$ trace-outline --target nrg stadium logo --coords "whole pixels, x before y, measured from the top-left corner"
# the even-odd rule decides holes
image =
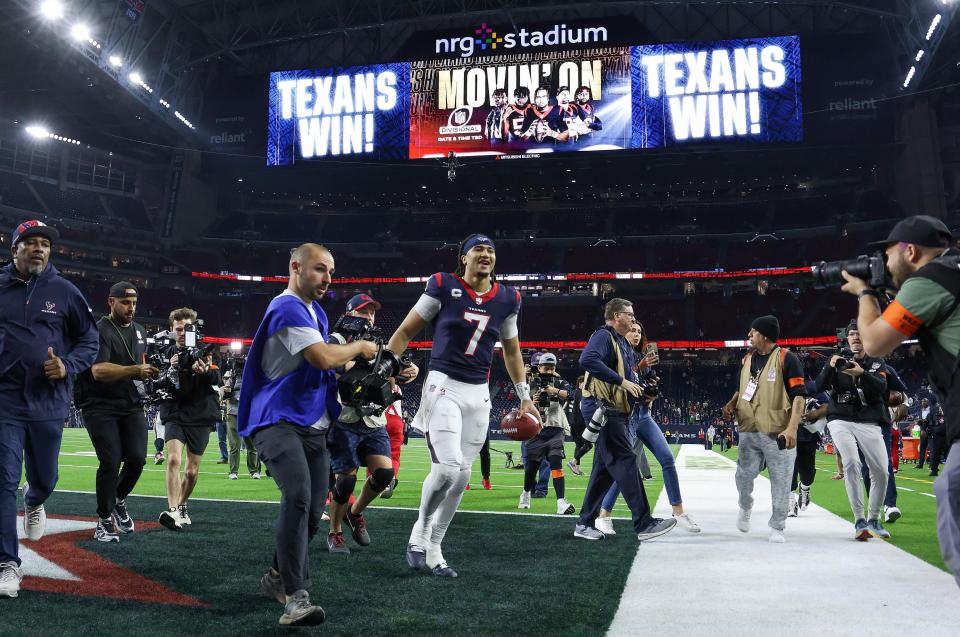
[[[499,50],[520,49],[528,50],[548,46],[605,42],[609,39],[606,27],[585,27],[570,28],[565,24],[554,25],[551,29],[544,31],[521,29],[514,33],[499,33],[485,23],[474,31],[472,36],[441,38],[435,39],[435,54],[448,54],[459,53],[460,57],[467,58],[479,52],[495,52]]]

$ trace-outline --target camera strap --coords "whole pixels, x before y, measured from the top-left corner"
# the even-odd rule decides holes
[[[133,352],[127,342],[125,337],[120,329],[113,320],[111,315],[111,317],[108,317],[108,321],[114,329],[119,337],[122,344],[126,352],[133,363],[134,364],[139,364]],[[131,330],[132,328],[132,322],[131,324]]]

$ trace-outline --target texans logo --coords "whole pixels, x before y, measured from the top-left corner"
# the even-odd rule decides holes
[[[55,303],[48,301],[45,304],[47,310],[50,311],[54,310],[55,306]]]

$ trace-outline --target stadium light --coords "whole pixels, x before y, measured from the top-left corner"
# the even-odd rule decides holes
[[[62,3],[58,0],[45,0],[39,4],[41,5],[39,9],[42,16],[46,19],[54,21],[62,18],[64,14]]]
[[[143,82],[142,77],[139,73],[135,72],[131,72],[128,77],[131,82],[138,85]]]
[[[905,88],[909,85],[913,78],[916,72],[916,66],[912,66],[908,72],[906,77],[903,83],[903,88]]]
[[[38,125],[30,125],[25,128],[25,131],[32,137],[39,139],[44,139],[49,138],[50,134],[48,130],[42,126]]]
[[[230,344],[230,349],[235,352],[241,351],[242,347],[242,342],[240,341],[232,341]]]
[[[109,62],[113,67],[118,68],[122,67],[123,62],[121,57],[117,55],[111,55],[109,58]]]
[[[930,40],[942,19],[941,14],[937,14],[933,18],[926,34],[926,40]]]
[[[919,49],[915,57],[915,61],[918,62],[922,59],[925,54],[925,52],[923,49]]]
[[[81,23],[76,23],[71,29],[71,36],[76,40],[80,42],[90,39],[90,30],[85,24]]]

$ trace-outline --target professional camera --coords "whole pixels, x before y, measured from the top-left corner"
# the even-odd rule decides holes
[[[555,401],[559,402],[559,396],[547,394],[545,390],[550,387],[557,387],[559,378],[553,374],[544,374],[534,370],[531,375],[530,382],[531,395],[536,395],[539,391],[541,393],[537,402],[537,407],[542,409],[549,408],[551,401]]]
[[[601,403],[590,420],[585,423],[585,428],[582,434],[583,440],[590,443],[596,443],[600,432],[607,423],[608,415],[607,410],[611,408],[605,403]]]
[[[888,276],[884,257],[878,254],[870,256],[862,255],[855,259],[829,262],[821,262],[813,266],[812,271],[815,289],[824,289],[843,286],[846,282],[841,273],[846,270],[850,275],[864,280],[872,288],[879,290],[894,289],[892,281]]]
[[[644,397],[651,399],[655,399],[660,395],[659,378],[656,374],[651,374],[646,379],[642,379],[639,384]]]
[[[408,356],[398,356],[385,348],[385,341],[381,330],[370,324],[366,318],[344,315],[339,318],[330,334],[330,341],[343,345],[358,340],[369,340],[380,346],[377,356],[371,361],[359,357],[353,361],[352,368],[340,375],[338,382],[339,396],[343,405],[355,408],[363,415],[379,415],[400,397],[391,390],[390,378],[398,376],[400,371],[411,364]]]
[[[165,401],[171,400],[174,392],[180,388],[180,373],[193,374],[192,368],[197,362],[206,358],[215,348],[215,344],[208,344],[202,347],[197,347],[197,343],[202,337],[193,325],[186,325],[184,347],[179,346],[173,333],[164,330],[146,339],[147,345],[145,356],[146,362],[160,370],[160,374],[154,379],[145,381],[145,404],[150,405]],[[169,362],[173,355],[178,355],[178,363],[172,366]],[[202,321],[197,322],[202,327]]]

